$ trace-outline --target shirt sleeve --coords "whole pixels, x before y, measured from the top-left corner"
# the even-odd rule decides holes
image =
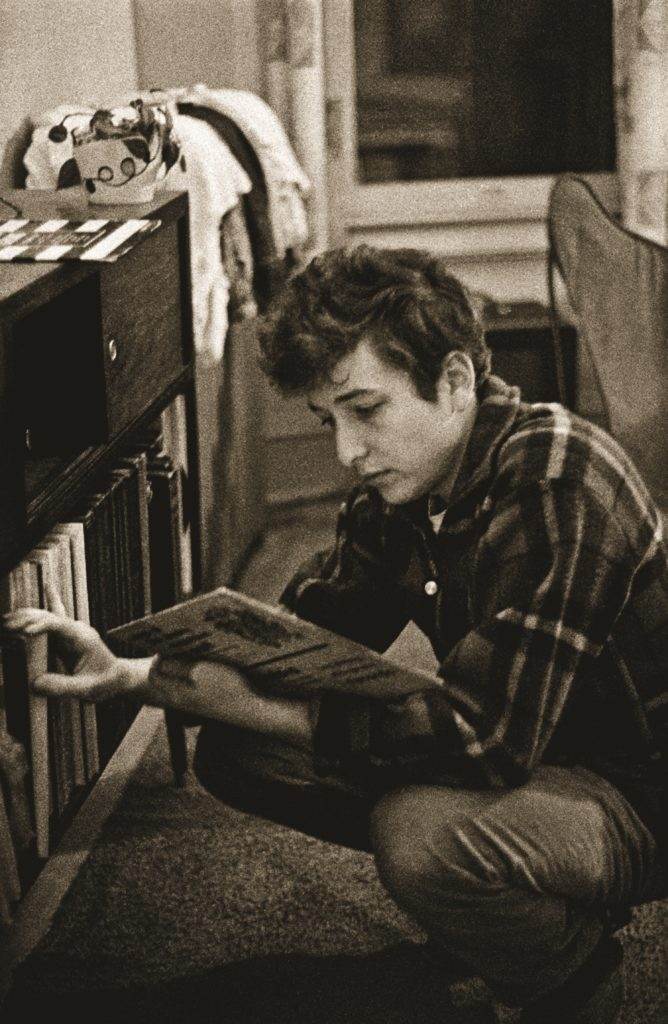
[[[499,503],[475,552],[470,592],[472,627],[449,652],[439,668],[443,688],[414,694],[399,706],[371,700],[357,701],[329,693],[323,695],[315,735],[316,766],[354,774],[383,787],[389,783],[422,780],[490,788],[523,784],[542,757],[582,672],[597,658],[627,598],[639,562],[617,521],[577,482],[550,480],[523,485]]]
[[[302,618],[379,652],[386,650],[409,621],[405,598],[389,572],[382,522],[371,495],[358,490],[342,505],[338,516],[335,541],[331,548],[314,556],[301,566],[285,588],[280,598],[282,605]]]

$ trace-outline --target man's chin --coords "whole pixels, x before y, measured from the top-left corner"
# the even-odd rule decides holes
[[[417,493],[415,488],[408,486],[405,480],[400,479],[395,476],[389,477],[389,476],[374,483],[374,485],[386,503],[392,505],[402,505],[414,500],[419,497],[421,492]]]

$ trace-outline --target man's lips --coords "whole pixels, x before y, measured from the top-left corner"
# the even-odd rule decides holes
[[[376,471],[371,473],[367,473],[362,475],[362,479],[363,483],[373,483],[386,476],[392,472],[392,470],[386,470]]]

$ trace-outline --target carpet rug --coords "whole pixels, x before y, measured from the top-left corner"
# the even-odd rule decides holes
[[[144,1024],[155,1021],[177,1024],[363,1024],[456,1024],[489,1021],[489,994],[481,982],[464,982],[453,989],[453,1006],[448,1003],[441,989],[410,985],[413,969],[401,946],[392,970],[375,978],[349,957],[422,941],[422,933],[395,906],[379,884],[371,855],[317,839],[224,805],[206,792],[192,775],[179,790],[172,783],[164,732],[161,728],[59,909],[46,936],[15,973],[15,983],[3,1011],[3,1020],[15,1024],[59,1011],[68,1022]],[[667,903],[653,903],[637,910],[631,923],[620,933],[625,949],[626,1002],[619,1024],[648,1024],[668,995],[666,945]],[[500,1021],[514,1021],[516,1013],[500,1007]]]

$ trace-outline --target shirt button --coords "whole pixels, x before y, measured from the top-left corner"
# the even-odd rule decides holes
[[[438,591],[438,584],[433,580],[428,580],[424,585],[424,591],[427,596],[434,596]]]

